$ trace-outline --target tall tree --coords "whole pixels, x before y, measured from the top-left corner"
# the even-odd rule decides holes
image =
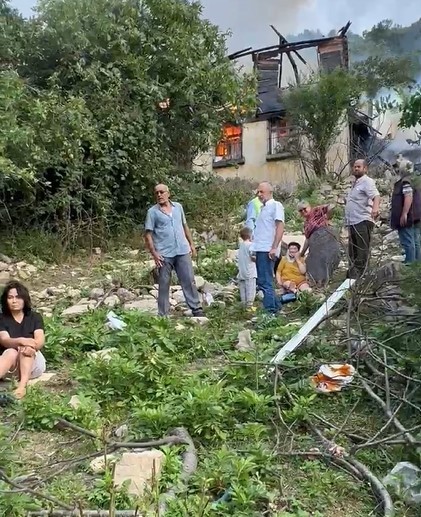
[[[31,113],[33,144],[39,151],[30,158],[34,177],[35,202],[28,209],[32,218],[69,224],[74,219],[97,218],[105,225],[115,223],[117,217],[138,221],[148,203],[152,184],[158,180],[173,183],[185,175],[193,156],[208,149],[209,142],[217,138],[222,121],[234,110],[234,115],[253,108],[255,103],[254,78],[240,75],[226,56],[225,38],[218,28],[202,18],[200,3],[181,0],[40,0],[35,19],[25,22],[24,47],[18,63],[14,67],[19,74],[26,94],[32,101]],[[3,155],[12,161],[18,159],[4,148]]]

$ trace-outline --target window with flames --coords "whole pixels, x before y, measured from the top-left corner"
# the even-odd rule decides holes
[[[215,150],[214,162],[225,161],[238,161],[242,159],[242,125],[226,124],[223,128],[221,140],[218,143]]]
[[[268,131],[269,135],[268,140],[268,155],[277,155],[285,153],[294,153],[297,142],[297,132],[295,127],[291,125],[287,118],[276,118],[268,121]]]

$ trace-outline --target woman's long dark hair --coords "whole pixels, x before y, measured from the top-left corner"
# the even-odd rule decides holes
[[[11,314],[8,304],[8,295],[11,289],[16,289],[18,295],[24,302],[23,312],[26,316],[31,310],[31,301],[28,289],[24,285],[17,281],[10,281],[5,287],[1,296],[0,300],[2,312],[5,316],[6,315],[10,316]]]

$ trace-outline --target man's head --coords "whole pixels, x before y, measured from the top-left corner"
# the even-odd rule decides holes
[[[368,169],[368,165],[365,159],[359,159],[354,162],[353,169],[353,175],[357,178],[359,178],[367,174]]]
[[[264,203],[269,200],[273,197],[273,189],[272,185],[268,182],[267,183],[266,181],[259,184],[257,190],[257,195],[259,199],[262,203]]]
[[[295,242],[290,242],[288,246],[288,253],[291,258],[294,258],[299,252],[301,248],[301,246],[299,243]]]
[[[309,214],[311,210],[311,204],[306,201],[300,201],[297,206],[297,209],[299,213],[302,217],[307,217]]]
[[[170,195],[169,190],[167,185],[163,184],[159,184],[155,186],[154,193],[158,204],[160,205],[164,205],[168,202]]]
[[[245,227],[240,230],[240,236],[243,241],[251,240],[252,234],[251,228]]]

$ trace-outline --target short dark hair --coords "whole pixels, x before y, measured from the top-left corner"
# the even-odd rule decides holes
[[[240,231],[240,236],[243,240],[250,239],[252,235],[252,233],[251,229],[247,227],[243,227]]]
[[[288,245],[288,249],[293,246],[297,247],[298,251],[300,251],[301,247],[301,245],[297,242],[290,242]]]
[[[23,311],[26,316],[31,310],[31,301],[28,289],[24,285],[17,281],[11,281],[5,286],[0,299],[1,305],[2,313],[9,316],[11,315],[10,310],[8,304],[8,294],[12,289],[16,289],[18,295],[24,302],[24,306]]]

